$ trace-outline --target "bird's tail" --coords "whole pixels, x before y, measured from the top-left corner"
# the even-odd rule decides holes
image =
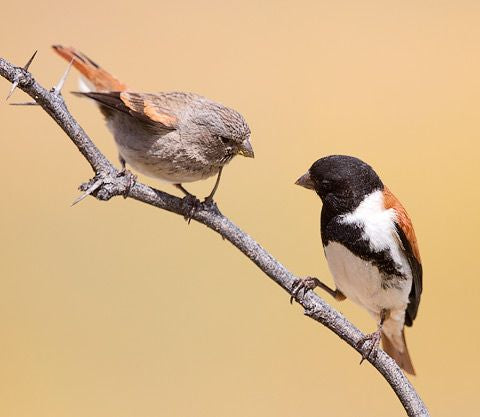
[[[61,56],[69,62],[73,60],[73,65],[86,79],[89,84],[93,86],[94,90],[99,92],[112,91],[124,91],[128,87],[112,75],[103,69],[84,54],[70,47],[66,47],[59,45],[53,45],[52,48]]]
[[[415,372],[407,347],[404,334],[404,330],[402,328],[401,335],[401,339],[397,338],[395,345],[382,331],[381,338],[382,336],[382,346],[384,351],[395,360],[399,367],[403,369],[406,372],[412,375],[415,375]]]

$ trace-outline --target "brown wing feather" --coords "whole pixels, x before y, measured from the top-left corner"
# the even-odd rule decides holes
[[[406,311],[405,324],[410,327],[416,317],[423,288],[423,273],[418,245],[412,223],[404,207],[388,188],[384,186],[384,200],[385,208],[391,208],[395,210],[396,214],[396,222],[398,235],[412,272],[413,277],[412,286],[409,296],[409,304]]]
[[[160,101],[156,95],[152,94],[129,92],[121,92],[120,97],[124,104],[132,111],[142,117],[146,117],[152,121],[160,123],[168,128],[175,129],[177,125],[177,119],[169,110],[166,106],[162,106]]]
[[[74,92],[74,95],[85,96],[94,100],[108,109],[122,112],[151,125],[156,128],[172,130],[176,128],[177,118],[163,110],[156,108],[147,100],[141,98],[146,95],[139,93],[111,92]]]
[[[400,202],[389,189],[385,185],[383,195],[384,193],[384,203],[386,209],[392,208],[396,210],[397,216],[396,221],[399,226],[402,230],[407,238],[412,248],[413,253],[419,263],[421,263],[421,260],[417,241],[412,223],[406,211],[406,210]]]

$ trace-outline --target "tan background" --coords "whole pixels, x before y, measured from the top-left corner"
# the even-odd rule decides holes
[[[2,2],[1,55],[21,65],[37,47],[40,51],[31,69],[42,84],[52,86],[67,66],[48,48],[53,42],[77,46],[134,88],[145,90],[188,90],[204,94],[240,110],[250,123],[256,160],[237,158],[226,170],[217,199],[221,209],[296,274],[316,274],[331,282],[319,239],[319,199],[292,184],[318,157],[334,153],[351,153],[371,163],[408,208],[416,227],[424,264],[424,295],[416,323],[406,334],[419,377],[412,379],[434,416],[478,416],[479,331],[478,320],[479,271],[479,225],[480,4],[476,1],[231,2],[93,1],[75,2]],[[0,416],[127,417],[146,416],[403,416],[403,411],[393,392],[370,365],[358,366],[359,356],[325,328],[303,317],[301,310],[236,249],[199,224],[188,225],[178,216],[119,198],[106,204],[90,199],[71,209],[78,185],[92,176],[88,166],[57,126],[39,108],[12,108],[0,102],[1,145],[0,266]],[[115,147],[95,107],[66,93],[70,109],[101,149],[115,160]],[[330,302],[366,332],[376,326],[364,311],[348,302]],[[207,195],[211,181],[189,186],[201,196]],[[77,74],[71,74],[65,92],[77,89]],[[7,95],[9,83],[0,81],[1,96]],[[148,182],[173,193],[172,186]],[[26,99],[18,91],[12,101]]]

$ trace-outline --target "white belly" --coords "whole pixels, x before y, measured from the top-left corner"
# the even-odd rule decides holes
[[[403,313],[407,306],[408,302],[408,298],[412,283],[411,276],[407,279],[398,281],[398,288],[382,288],[382,276],[378,268],[371,263],[363,260],[356,256],[344,246],[336,242],[330,242],[324,249],[330,270],[332,274],[337,288],[348,298],[367,309],[373,316],[378,317],[382,309],[387,309],[392,312],[397,311]]]

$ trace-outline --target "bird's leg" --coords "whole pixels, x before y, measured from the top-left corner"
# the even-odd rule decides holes
[[[123,171],[127,170],[126,169],[126,160],[122,157],[123,156],[119,154],[118,156],[120,164],[121,164],[122,170]]]
[[[317,287],[320,287],[337,300],[340,301],[344,300],[346,298],[344,294],[338,289],[334,290],[329,287],[317,278],[313,277],[307,277],[303,279],[298,279],[294,285],[293,284],[293,289],[292,294],[290,299],[290,303],[292,303],[294,298],[297,297],[300,290],[303,290],[304,297],[308,291],[313,289]]]
[[[178,183],[173,185],[185,194],[185,196],[182,201],[183,205],[184,213],[184,219],[190,224],[191,220],[197,211],[200,209],[201,205],[200,200],[195,196],[186,190],[182,185]]]
[[[135,184],[137,178],[138,177],[131,172],[131,171],[126,168],[126,161],[119,153],[119,159],[122,169],[119,173],[118,175],[127,177],[128,183],[123,195],[125,199],[126,198],[127,198],[131,190]]]
[[[390,311],[386,309],[382,309],[380,313],[380,321],[376,331],[370,334],[363,336],[356,344],[357,348],[362,348],[367,341],[371,341],[370,345],[362,354],[362,358],[360,364],[366,359],[369,358],[375,359],[377,355],[378,351],[378,347],[381,339],[381,333],[384,321],[389,317]]]
[[[213,188],[209,195],[206,197],[203,203],[203,205],[207,207],[212,206],[215,204],[213,200],[214,195],[218,188],[222,172],[223,167],[222,166],[219,170],[214,187]]]
[[[177,183],[179,184],[174,184],[175,187],[183,192],[185,196],[191,196],[196,197],[187,190],[181,185],[183,184]]]

